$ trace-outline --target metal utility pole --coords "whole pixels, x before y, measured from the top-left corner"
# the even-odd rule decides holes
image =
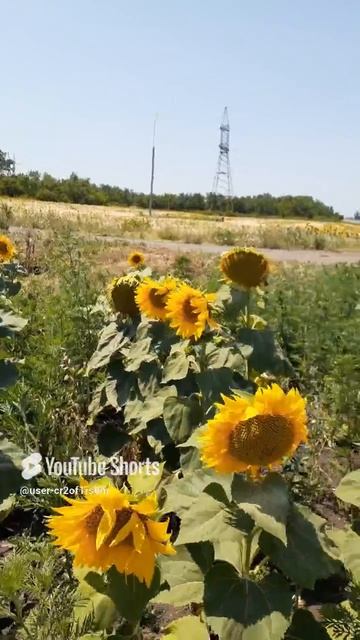
[[[232,204],[233,188],[232,183],[229,154],[230,144],[230,129],[227,106],[224,109],[222,121],[220,127],[220,134],[219,153],[216,173],[214,178],[212,192],[218,196],[222,196],[226,198],[230,207]]]
[[[149,207],[149,216],[152,216],[153,191],[154,178],[155,158],[155,138],[156,130],[157,114],[154,119],[153,130],[153,136],[152,153],[151,174],[150,188]]]

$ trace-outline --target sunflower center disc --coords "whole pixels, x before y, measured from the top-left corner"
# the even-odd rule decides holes
[[[293,442],[293,430],[292,423],[283,416],[258,415],[238,423],[230,434],[229,443],[229,451],[232,456],[245,463],[250,465],[265,466],[276,461],[280,461],[291,449]]]
[[[4,254],[7,253],[8,249],[7,244],[4,242],[0,242],[0,254]]]
[[[184,314],[188,321],[192,323],[196,323],[197,322],[199,313],[195,311],[191,303],[191,298],[187,298],[184,302],[183,306],[183,310]]]
[[[109,544],[117,535],[122,528],[126,525],[130,518],[132,514],[132,509],[122,509],[117,511],[116,512],[116,520],[114,525],[112,529],[106,542]]]
[[[91,534],[95,534],[96,532],[104,512],[101,506],[97,505],[85,519],[85,524],[87,531]]]
[[[154,288],[153,287],[150,291],[149,296],[150,300],[154,307],[161,309],[165,309],[167,293],[168,292],[160,293]]]

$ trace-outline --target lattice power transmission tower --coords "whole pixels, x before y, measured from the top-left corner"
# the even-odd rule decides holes
[[[225,197],[231,206],[233,191],[231,173],[229,152],[230,146],[230,129],[227,106],[226,108],[225,106],[222,121],[220,127],[220,134],[219,153],[216,173],[214,179],[212,192],[216,195]]]

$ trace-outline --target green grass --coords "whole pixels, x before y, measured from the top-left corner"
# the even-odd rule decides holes
[[[359,330],[360,314],[360,266],[348,266],[340,265],[333,267],[300,267],[284,269],[271,279],[271,284],[268,289],[266,315],[271,323],[275,327],[280,341],[294,367],[304,392],[314,398],[329,415],[335,438],[347,437],[355,441],[360,441],[360,334]]]
[[[83,374],[87,362],[96,345],[99,317],[90,310],[102,288],[101,276],[96,277],[90,267],[83,248],[70,236],[56,235],[46,249],[48,258],[44,257],[41,266],[43,273],[24,279],[22,291],[17,297],[16,302],[21,312],[28,320],[27,328],[13,341],[13,354],[22,360],[20,381],[0,397],[0,414],[2,418],[2,431],[26,451],[38,450],[44,455],[56,455],[58,459],[83,450],[88,439],[88,431],[86,427],[87,409],[91,395],[90,381]]]

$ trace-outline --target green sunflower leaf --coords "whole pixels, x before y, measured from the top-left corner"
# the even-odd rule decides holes
[[[195,378],[203,398],[205,407],[208,408],[221,400],[221,394],[230,394],[233,378],[233,373],[230,368],[222,367],[217,369],[209,369],[195,374]]]
[[[272,373],[277,376],[282,375],[288,376],[294,374],[293,369],[289,361],[284,354],[276,340],[272,331],[267,329],[261,330],[242,328],[238,332],[238,339],[244,345],[252,347],[252,351],[249,357],[249,366],[260,374],[266,372]]]
[[[171,604],[175,606],[186,606],[189,602],[200,603],[203,601],[204,586],[204,574],[210,567],[213,561],[214,555],[213,547],[208,543],[196,543],[198,544],[176,546],[176,555],[171,557],[161,556],[159,559],[162,579],[166,581],[168,588],[163,590],[154,598],[153,602]]]
[[[223,476],[208,469],[201,468],[191,472],[180,479],[175,477],[168,484],[164,485],[167,496],[165,504],[166,511],[174,511],[182,517],[196,500],[205,488],[214,483],[220,484],[224,490],[227,498],[230,499],[231,491],[231,487],[232,475],[226,475]]]
[[[316,580],[328,577],[338,572],[341,565],[329,555],[326,549],[326,540],[322,530],[325,521],[307,508],[293,505],[289,513],[286,531],[287,535],[287,546],[278,538],[264,531],[260,536],[259,543],[262,550],[283,573],[301,587],[313,589]]]
[[[156,358],[156,354],[151,349],[151,338],[147,337],[132,343],[130,346],[122,350],[124,356],[126,361],[125,369],[129,372],[135,372],[139,370],[142,364],[154,361]]]
[[[176,386],[170,386],[159,389],[158,393],[153,396],[146,397],[144,401],[137,397],[127,402],[124,413],[125,422],[133,422],[133,431],[138,431],[146,428],[147,423],[163,415],[164,402],[167,397],[176,395]]]
[[[330,640],[330,637],[324,627],[318,622],[315,619],[310,611],[303,609],[298,609],[294,614],[291,624],[286,633],[284,640]]]
[[[104,593],[105,587],[103,576],[94,571],[89,572],[88,568],[80,569],[75,567],[74,574],[79,581],[76,593],[76,604],[74,608],[74,618],[79,624],[83,624],[87,618],[92,617],[95,630],[107,629],[115,621],[117,614],[116,608],[112,600]]]
[[[213,632],[219,635],[222,640],[281,640],[290,622],[292,606],[292,597],[286,580],[279,575],[274,574],[256,582],[241,576],[231,564],[221,561],[217,561],[206,575],[204,593],[204,607],[207,621]]]
[[[106,595],[111,598],[121,616],[130,622],[137,622],[142,616],[146,606],[151,599],[155,597],[160,590],[160,570],[156,567],[150,587],[147,587],[145,583],[140,581],[133,575],[126,576],[112,567],[107,573]]]
[[[186,350],[188,346],[188,341],[184,341],[183,343],[177,343],[172,345],[169,356],[167,358],[164,364],[162,382],[164,383],[175,380],[180,380],[186,377],[189,369],[190,360],[186,353]]]
[[[340,482],[338,486],[335,490],[335,494],[338,498],[359,508],[360,508],[360,469],[347,474]]]
[[[0,439],[0,503],[8,498],[12,494],[16,493],[24,482],[21,475],[21,461],[25,458],[25,454],[14,444],[10,441],[6,439]]]
[[[351,575],[355,583],[360,584],[360,536],[349,528],[346,529],[334,529],[326,534],[336,546],[339,553],[339,557]]]
[[[9,310],[2,309],[0,312],[0,338],[10,337],[15,333],[20,332],[24,328],[28,321]]]
[[[105,327],[101,333],[96,351],[93,354],[88,363],[86,373],[88,374],[92,371],[103,367],[108,364],[113,357],[121,350],[119,349],[128,343],[128,338],[125,337],[122,331],[119,331],[117,324],[112,322]]]
[[[221,485],[214,483],[211,486],[213,492],[216,486],[216,498],[204,492],[192,503],[188,510],[181,515],[181,524],[180,533],[178,539],[178,544],[185,544],[194,543],[200,541],[206,541],[215,542],[219,540],[240,540],[241,535],[237,529],[232,526],[231,517],[229,513],[230,504],[227,498],[225,491]]]
[[[209,634],[206,625],[196,616],[189,615],[177,619],[165,628],[164,633],[161,637],[164,640],[209,640]]]
[[[273,473],[269,473],[262,482],[257,482],[247,480],[244,476],[238,475],[234,476],[232,488],[232,496],[238,507],[252,517],[258,527],[278,538],[286,545],[286,524],[290,508],[288,488],[286,483],[279,474]]]
[[[184,397],[167,397],[164,403],[163,414],[165,425],[171,437],[176,444],[180,444],[185,442],[193,431],[203,421],[203,413],[201,404],[201,400],[198,394],[191,394],[188,398]]]
[[[16,383],[17,377],[17,370],[16,365],[12,362],[8,360],[4,360],[0,359],[0,388],[6,388]]]

